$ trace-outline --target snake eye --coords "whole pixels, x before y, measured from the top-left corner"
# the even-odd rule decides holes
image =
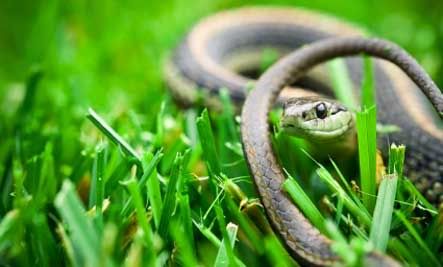
[[[327,114],[327,108],[325,104],[323,103],[319,103],[315,108],[317,118],[322,119],[326,118]]]

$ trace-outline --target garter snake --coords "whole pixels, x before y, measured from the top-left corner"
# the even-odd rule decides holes
[[[376,59],[374,66],[378,120],[382,123],[396,125],[402,130],[389,135],[389,141],[407,145],[405,172],[432,203],[443,203],[443,132],[432,119],[430,113],[423,104],[423,96],[416,87],[420,88],[443,118],[443,96],[429,77],[411,57],[398,47],[386,41],[361,38],[366,34],[357,28],[333,18],[304,10],[280,8],[244,8],[220,13],[204,19],[194,27],[166,62],[164,72],[166,81],[174,97],[186,106],[201,101],[210,106],[217,106],[216,94],[222,88],[228,88],[232,100],[239,104],[244,102],[250,85],[255,84],[243,107],[241,128],[243,147],[248,164],[267,214],[275,231],[279,234],[290,252],[298,261],[307,265],[321,266],[334,264],[339,260],[331,249],[331,242],[312,225],[282,191],[281,186],[285,178],[276,158],[269,139],[269,129],[268,114],[277,98],[282,103],[291,97],[311,95],[309,90],[293,90],[296,86],[305,84],[310,88],[330,95],[329,77],[323,69],[311,68],[334,57],[346,57],[346,64],[352,81],[358,86],[362,78],[361,60],[354,56],[362,53],[385,59]],[[241,74],[250,73],[259,63],[261,53],[270,47],[282,55],[298,49],[279,61],[262,75],[257,82]],[[379,266],[394,266],[398,264],[388,257],[371,252],[366,258],[368,264]],[[399,68],[384,60],[393,61]],[[354,90],[355,97],[359,95],[358,90]],[[293,85],[296,80],[301,83]]]

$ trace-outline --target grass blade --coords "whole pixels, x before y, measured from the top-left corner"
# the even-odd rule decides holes
[[[365,226],[369,227],[371,224],[371,217],[367,211],[367,210],[361,207],[356,203],[352,199],[352,198],[348,196],[344,190],[332,176],[324,167],[320,167],[316,172],[319,177],[324,181],[333,192],[336,192],[338,197],[342,198],[344,206],[348,209],[350,213],[358,218]]]
[[[372,196],[376,195],[376,125],[377,119],[375,94],[372,61],[370,57],[365,56],[363,61],[364,67],[364,74],[362,86],[361,104],[362,108],[360,112],[357,112],[357,131],[358,141],[359,157],[361,181],[361,186],[363,193],[363,203],[369,211],[373,211],[375,204],[375,200]]]
[[[171,172],[164,199],[163,207],[159,224],[158,232],[162,238],[167,239],[167,234],[168,232],[170,219],[175,206],[176,206],[176,190],[178,181],[181,174],[182,164],[182,160],[183,158],[180,153],[177,154],[172,167]]]
[[[61,215],[71,230],[71,238],[74,246],[80,253],[89,265],[96,266],[99,261],[99,238],[94,226],[93,226],[92,222],[86,215],[82,204],[76,193],[73,184],[67,180],[63,183],[62,188],[55,198],[54,204],[57,210]]]
[[[20,219],[20,211],[16,209],[12,209],[14,210],[11,210],[7,213],[5,215],[1,220],[0,225],[0,252],[4,250],[6,247],[10,245],[12,239],[10,235],[14,233],[14,231],[17,227],[18,223]]]
[[[371,57],[367,56],[363,56],[363,61],[364,75],[362,85],[362,97],[361,101],[363,109],[372,107],[376,105],[376,99],[375,95],[376,93],[374,85],[373,63]]]
[[[365,240],[359,239],[352,239],[349,245],[343,235],[333,222],[326,220],[325,227],[331,238],[334,242],[332,245],[332,249],[343,261],[345,266],[363,266],[363,260],[364,256],[370,249]]]
[[[150,162],[150,164],[144,169],[146,170],[144,174],[140,180],[142,181],[145,176],[145,173],[150,173],[150,175],[146,182],[147,194],[151,208],[152,209],[155,226],[158,228],[160,223],[161,213],[163,206],[162,197],[160,187],[160,183],[158,179],[158,174],[155,168],[159,162],[161,156],[157,157],[157,153],[154,157],[151,153],[148,153],[144,158],[143,162]],[[155,165],[151,163],[155,161]],[[152,166],[152,172],[151,169],[151,164]]]
[[[211,169],[215,174],[219,174],[221,170],[220,162],[219,162],[217,154],[216,149],[214,138],[208,113],[209,112],[205,109],[197,119],[197,127],[201,144],[202,146],[204,158],[205,158]]]
[[[178,251],[178,255],[180,262],[183,266],[190,267],[198,266],[197,260],[195,254],[195,249],[190,238],[189,234],[186,229],[183,228],[181,223],[174,221],[171,225],[171,233],[174,239]]]
[[[228,138],[231,142],[235,142],[239,141],[239,138],[236,125],[234,119],[235,114],[233,109],[234,105],[231,100],[231,98],[228,89],[224,88],[220,91],[220,97],[222,104],[223,108],[223,112],[221,116],[221,120],[226,127],[227,125],[228,133]]]
[[[377,250],[384,252],[386,249],[388,242],[393,210],[398,179],[398,174],[393,174],[391,175],[385,175],[382,180],[380,186],[376,204],[373,217],[372,225],[370,233],[370,239],[374,245]]]
[[[412,224],[411,224],[401,212],[395,210],[395,214],[397,218],[401,221],[414,240],[414,242],[426,256],[428,263],[428,265],[431,261],[433,266],[441,266],[438,259],[436,258],[419,234]]]
[[[388,243],[392,217],[397,190],[397,185],[399,177],[401,178],[403,174],[403,168],[405,153],[405,147],[401,146],[397,147],[394,143],[390,149],[389,166],[388,170],[389,174],[384,176],[381,182],[379,190],[370,234],[370,238],[376,249],[377,249],[385,253]]]
[[[228,250],[230,249],[227,248],[225,240],[222,240],[222,242],[217,254],[217,256],[214,265],[216,267],[220,267],[231,266],[230,262],[234,262],[229,258],[228,254]],[[226,230],[229,241],[228,241],[231,248],[233,248],[234,247],[237,234],[238,230],[238,226],[234,224],[230,223],[226,226]],[[236,262],[236,266],[244,266],[244,264],[240,264],[237,260]]]
[[[346,63],[343,59],[333,59],[328,65],[328,70],[330,71],[330,75],[333,85],[334,92],[338,100],[345,105],[351,109],[355,110],[357,106],[355,102],[355,97],[348,97],[353,95],[353,85],[349,75],[348,70]]]
[[[226,225],[224,216],[223,211],[218,200],[217,199],[214,208],[217,219],[218,224],[223,237],[220,248],[219,253],[223,255],[221,259],[215,262],[214,266],[220,267],[225,266],[235,266],[235,256],[233,250],[237,229],[235,229],[235,235],[232,241],[230,235],[232,236],[233,232],[232,225],[230,231],[228,231],[228,227]],[[224,252],[220,252],[221,249]]]
[[[137,153],[114,129],[102,118],[91,108],[89,108],[88,111],[87,117],[98,129],[116,145],[120,148],[121,148],[125,155],[129,156],[128,157],[136,159],[139,164],[140,162],[140,157]]]
[[[164,138],[164,125],[166,109],[166,102],[167,101],[163,100],[160,106],[160,110],[157,115],[156,120],[156,133],[154,141],[154,147],[159,148],[160,148],[163,142]]]
[[[222,242],[220,241],[216,235],[212,232],[210,228],[207,227],[200,223],[193,221],[193,223],[203,236],[207,238],[208,242],[209,240],[211,244],[218,248],[220,247]]]
[[[156,174],[155,169],[159,163],[163,156],[162,150],[160,148],[154,156],[152,156],[152,153],[148,152],[148,153],[144,155],[141,163],[143,166],[143,173],[139,181],[138,180],[138,184],[140,188],[144,188],[145,185],[149,177],[155,172]],[[151,188],[153,193],[152,197],[155,197],[156,212],[157,212],[156,216],[159,216],[158,211],[158,205],[162,206],[161,205],[158,201],[157,197],[158,191],[160,189]],[[132,197],[129,197],[126,202],[123,209],[122,210],[121,214],[127,214],[129,210],[132,199]],[[158,181],[151,181],[151,183],[158,183]]]
[[[121,183],[126,186],[129,192],[132,197],[136,213],[137,221],[139,225],[143,232],[143,236],[145,243],[148,248],[148,258],[147,263],[149,266],[153,266],[154,262],[153,238],[152,230],[147,218],[148,218],[143,201],[142,196],[139,189],[138,183],[134,177],[133,177],[128,180]]]
[[[320,212],[314,204],[294,178],[290,177],[284,182],[283,187],[286,192],[288,192],[292,199],[296,204],[302,211],[306,216],[316,227],[318,229],[323,233],[325,233],[324,224],[324,218]]]
[[[357,113],[357,117],[358,145],[361,180],[361,188],[363,192],[363,202],[366,208],[370,211],[372,211],[375,205],[375,200],[374,196],[376,195],[376,127],[376,110],[374,106]]]
[[[226,179],[224,183],[224,189],[226,193],[226,197],[224,198],[224,202],[230,212],[236,221],[254,246],[257,251],[261,252],[263,248],[261,245],[261,241],[259,233],[255,226],[263,228],[267,221],[262,222],[257,218],[256,214],[251,214],[248,212],[255,212],[249,206],[250,202],[249,201],[239,187],[230,179]]]
[[[292,261],[293,261],[290,257],[285,249],[276,237],[276,236],[272,235],[265,238],[265,248],[266,254],[270,259],[271,263],[272,261],[273,266],[280,267],[286,267],[293,266]]]
[[[102,211],[104,196],[104,190],[105,186],[104,181],[105,156],[105,151],[104,147],[99,147],[98,149],[96,158],[94,162],[95,168],[95,174],[93,178],[95,182],[95,201],[94,205],[96,206],[96,221],[101,231],[103,227],[103,211]]]

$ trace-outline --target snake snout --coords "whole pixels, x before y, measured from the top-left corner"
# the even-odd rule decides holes
[[[341,104],[334,101],[317,97],[310,97],[306,98],[297,98],[288,100],[283,109],[283,114],[281,120],[281,126],[284,131],[289,134],[298,137],[303,138],[310,142],[334,142],[335,140],[340,141],[342,136],[354,129],[354,117],[352,113]]]

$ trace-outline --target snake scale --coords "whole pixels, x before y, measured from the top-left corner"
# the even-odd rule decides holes
[[[361,38],[367,34],[358,28],[328,16],[305,10],[267,7],[263,8],[244,8],[222,12],[202,20],[190,32],[165,64],[164,73],[166,81],[173,95],[184,105],[190,105],[200,101],[209,106],[217,106],[217,92],[222,88],[228,88],[233,101],[240,104],[247,99],[243,107],[241,127],[243,146],[248,164],[267,214],[275,231],[279,234],[293,257],[304,265],[321,266],[331,265],[340,261],[330,248],[331,241],[317,230],[291,202],[281,188],[285,178],[281,167],[278,163],[269,139],[269,129],[268,114],[275,101],[283,102],[291,97],[310,93],[305,90],[294,90],[295,86],[306,84],[312,90],[331,95],[329,78],[321,68],[312,68],[334,57],[346,57],[346,64],[351,79],[357,89],[362,79],[362,62],[356,55],[367,54],[378,58],[374,65],[378,122],[396,125],[402,130],[388,135],[389,142],[407,145],[405,172],[423,194],[434,204],[443,203],[443,130],[439,128],[430,111],[423,103],[425,99],[419,88],[431,102],[439,115],[443,118],[443,97],[441,92],[417,63],[405,52],[394,44],[382,40]],[[244,75],[258,68],[263,51],[271,48],[282,56],[290,53],[269,69],[256,81]],[[387,256],[372,252],[365,258],[366,264],[376,266],[395,266],[399,264]],[[385,137],[379,141],[386,149],[388,142]],[[247,95],[248,89],[253,83],[255,88]],[[355,90],[353,97],[358,97],[359,91]]]

